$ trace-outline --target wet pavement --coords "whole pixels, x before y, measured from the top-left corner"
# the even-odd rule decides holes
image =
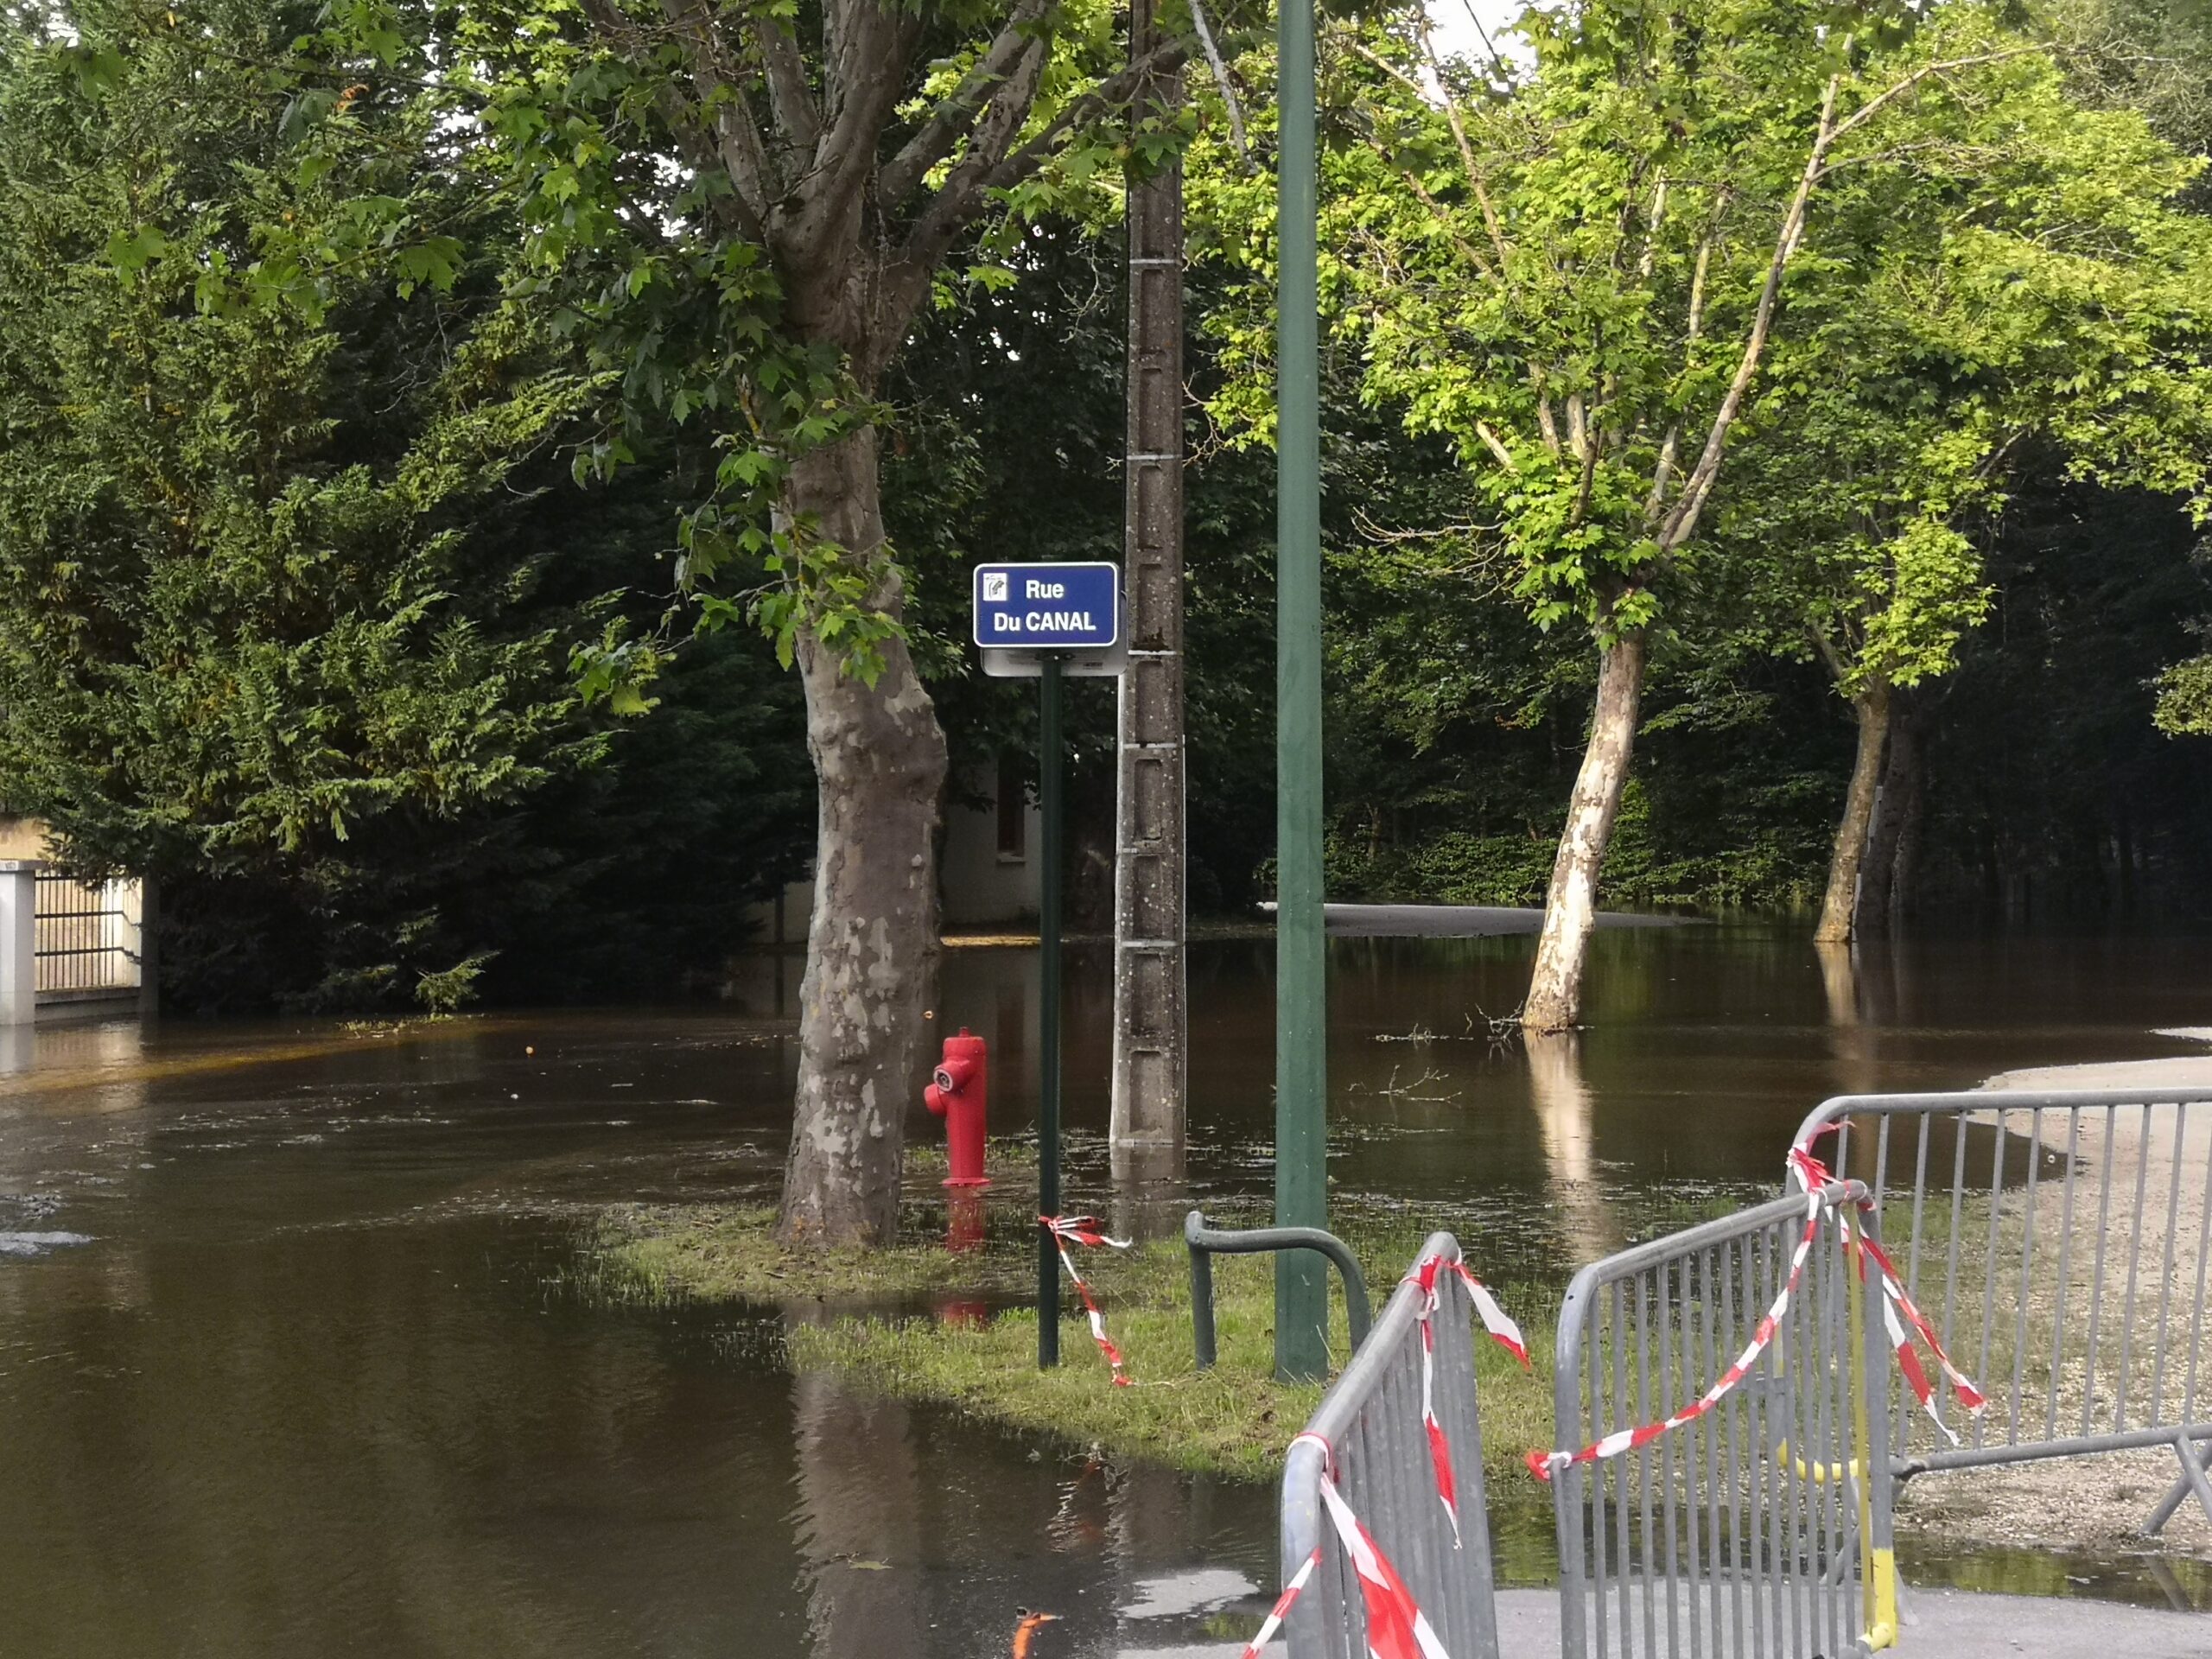
[[[1974,1593],[1948,1589],[1910,1589],[1904,1595],[1897,1651],[1901,1656],[1924,1655],[1929,1659],[2104,1659],[2122,1652],[2130,1659],[2202,1659],[2212,1648],[2212,1619],[2171,1611],[2044,1598]],[[1503,1592],[1498,1608],[1501,1645],[1507,1656],[1555,1655],[1560,1649],[1560,1607],[1557,1597],[1530,1590]]]
[[[751,1200],[775,1190],[795,1058],[793,963],[753,964],[729,1008],[499,1015],[393,1036],[311,1024],[45,1028],[0,1087],[0,1647],[7,1659],[130,1655],[1000,1655],[1025,1606],[1056,1611],[1034,1659],[1230,1647],[1255,1625],[1274,1575],[1273,1495],[1263,1487],[1105,1463],[1076,1448],[789,1376],[778,1312],[607,1307],[577,1289],[577,1262],[606,1203]],[[1840,966],[1783,931],[1704,927],[1611,932],[1600,939],[1591,1033],[1527,1054],[1490,1032],[1525,979],[1529,940],[1342,941],[1332,946],[1332,1189],[1343,1200],[1402,1205],[1460,1231],[1492,1281],[1541,1294],[1575,1261],[1721,1199],[1771,1190],[1791,1128],[1830,1092],[1960,1085],[2014,1066],[2191,1052],[2152,1028],[2212,1023],[2212,978],[2195,943],[2137,939],[1916,946]],[[1115,1173],[1104,1154],[1104,955],[1077,951],[1070,975],[1071,1190],[1134,1225],[1167,1229],[1193,1197],[1231,1211],[1266,1192],[1272,1023],[1265,947],[1228,940],[1194,953],[1193,1143],[1183,1166]],[[1015,1131],[1033,1090],[1033,952],[950,951],[939,1014],[994,1039],[995,1128]],[[2212,1586],[2188,1563],[2169,1586],[2145,1562],[1948,1556],[1920,1565],[1950,1581],[2212,1605]],[[1541,1578],[1541,1537],[1503,1537],[1509,1580]]]

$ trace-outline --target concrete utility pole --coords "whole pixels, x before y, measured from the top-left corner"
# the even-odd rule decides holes
[[[1128,182],[1127,216],[1128,251],[1128,417],[1125,544],[1130,660],[1119,683],[1115,910],[1115,987],[1110,1135],[1115,1148],[1179,1148],[1184,1141],[1187,1070],[1183,620],[1182,174],[1178,164]],[[1179,108],[1184,94],[1181,73],[1156,73],[1140,91],[1134,107],[1146,115]],[[1154,0],[1133,0],[1130,49],[1133,59],[1151,52],[1160,35]]]

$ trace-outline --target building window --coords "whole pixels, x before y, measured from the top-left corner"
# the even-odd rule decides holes
[[[997,846],[1000,861],[1011,862],[1027,860],[1027,795],[1022,770],[1015,757],[1003,754],[1000,759],[996,793]]]

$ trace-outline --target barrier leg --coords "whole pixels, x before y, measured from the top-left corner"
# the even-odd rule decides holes
[[[1872,1225],[1872,1215],[1863,1211],[1855,1222],[1847,1222],[1845,1275],[1851,1362],[1849,1377],[1858,1467],[1852,1483],[1855,1498],[1853,1522],[1861,1570],[1863,1639],[1870,1653],[1895,1645],[1899,1621],[1894,1554],[1888,1534],[1887,1357],[1878,1319],[1870,1319],[1866,1306],[1868,1262],[1859,1229]]]
[[[2156,1536],[2187,1498],[2193,1495],[2212,1519],[2212,1482],[2208,1482],[2206,1468],[2212,1464],[2212,1450],[2208,1450],[2201,1461],[2187,1434],[2181,1434],[2172,1443],[2183,1471],[2144,1523],[2142,1529],[2145,1535]]]
[[[1211,1368],[1217,1359],[1216,1332],[1210,1251],[1194,1247],[1189,1251],[1195,1369],[1202,1371]]]

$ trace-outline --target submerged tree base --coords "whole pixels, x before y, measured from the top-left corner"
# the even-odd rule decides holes
[[[1204,1373],[1194,1367],[1186,1252],[1179,1240],[1154,1241],[1128,1251],[1085,1250],[1077,1263],[1099,1300],[1109,1335],[1123,1352],[1131,1387],[1116,1388],[1085,1324],[1080,1298],[1065,1281],[1060,1366],[1038,1370],[1033,1236],[999,1223],[978,1249],[957,1254],[938,1241],[870,1251],[791,1252],[776,1242],[772,1209],[687,1208],[620,1210],[603,1222],[582,1283],[587,1293],[615,1302],[745,1302],[779,1310],[794,1369],[832,1372],[864,1389],[943,1405],[1014,1428],[1052,1433],[1105,1453],[1192,1471],[1262,1480],[1279,1473],[1284,1448],[1321,1398],[1320,1384],[1279,1384],[1272,1376],[1274,1271],[1267,1257],[1217,1257],[1213,1265],[1218,1363]],[[1536,1370],[1526,1372],[1487,1341],[1477,1346],[1487,1477],[1502,1490],[1531,1485],[1520,1455],[1549,1441],[1551,1323],[1542,1302],[1506,1295],[1529,1337]],[[1395,1233],[1354,1240],[1379,1304],[1419,1248],[1419,1235]],[[1333,1296],[1330,1344],[1334,1365],[1350,1353],[1341,1298]]]

